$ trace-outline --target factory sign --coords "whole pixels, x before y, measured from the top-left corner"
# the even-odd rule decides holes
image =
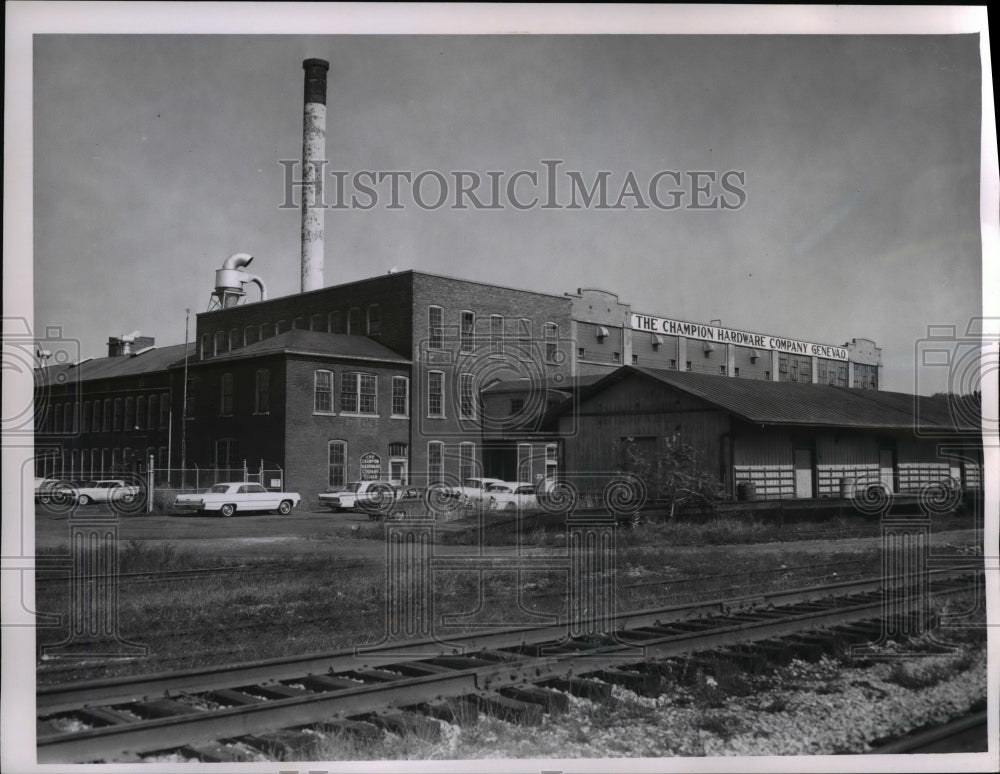
[[[721,327],[662,318],[632,313],[631,326],[634,331],[642,331],[658,334],[680,336],[723,344],[731,344],[761,350],[774,350],[782,352],[846,361],[848,357],[847,348],[813,343],[793,339],[749,332]]]
[[[380,456],[374,453],[367,453],[362,456],[360,460],[361,481],[370,481],[379,480],[381,473],[381,463]]]

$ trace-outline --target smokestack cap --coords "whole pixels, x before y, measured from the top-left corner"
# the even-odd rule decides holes
[[[326,104],[326,74],[329,69],[329,62],[323,59],[311,58],[303,61],[303,68],[305,72],[305,80],[304,99],[305,103]]]

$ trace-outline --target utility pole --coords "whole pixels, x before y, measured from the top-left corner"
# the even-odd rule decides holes
[[[186,431],[187,409],[188,373],[188,352],[189,322],[190,308],[186,308],[185,329],[185,347],[182,404],[181,439],[181,484],[183,485],[186,474]]]

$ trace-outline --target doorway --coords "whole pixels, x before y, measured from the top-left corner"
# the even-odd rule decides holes
[[[794,467],[795,497],[801,499],[810,499],[814,497],[813,477],[814,478],[813,450],[806,448],[796,448],[794,452]]]

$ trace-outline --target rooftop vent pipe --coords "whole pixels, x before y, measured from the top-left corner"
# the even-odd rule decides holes
[[[262,301],[267,299],[267,292],[265,284],[259,276],[250,274],[242,270],[254,259],[251,255],[244,253],[235,253],[225,260],[222,268],[216,270],[215,290],[210,303],[209,310],[216,308],[228,308],[236,305],[245,297],[244,283],[251,282],[256,284],[260,291]]]

